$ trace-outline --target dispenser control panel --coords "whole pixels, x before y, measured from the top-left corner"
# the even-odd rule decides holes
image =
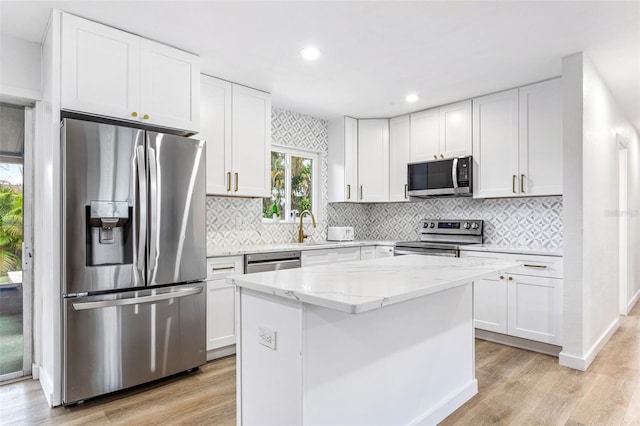
[[[108,201],[91,201],[90,208],[90,215],[91,219],[112,218],[123,218],[128,219],[129,215],[128,202]]]

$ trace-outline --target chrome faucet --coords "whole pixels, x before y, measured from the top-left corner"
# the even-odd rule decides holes
[[[313,214],[310,210],[305,210],[301,212],[300,217],[300,222],[298,236],[298,241],[299,243],[303,243],[305,238],[309,236],[304,233],[303,224],[303,217],[307,214],[311,216],[312,222],[314,227],[316,227],[316,222],[315,218]]]

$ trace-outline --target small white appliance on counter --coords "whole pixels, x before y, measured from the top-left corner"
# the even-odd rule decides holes
[[[354,241],[354,231],[353,227],[334,227],[328,227],[328,232],[327,241]]]

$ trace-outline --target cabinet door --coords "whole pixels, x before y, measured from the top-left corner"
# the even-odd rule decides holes
[[[61,59],[61,105],[63,109],[84,112],[121,119],[139,121],[140,112],[140,37],[103,25],[63,13]]]
[[[306,250],[301,252],[301,266],[303,267],[323,265],[328,265],[331,261],[331,249],[323,249],[321,250]]]
[[[236,343],[235,336],[235,286],[227,284],[223,278],[222,280],[207,281],[207,351],[212,350],[231,345]]]
[[[365,247],[360,247],[360,260],[376,259],[376,247],[374,246],[363,246]]]
[[[472,119],[471,114],[472,108],[471,101],[468,100],[439,108],[440,132],[440,153],[446,158],[471,155],[472,151],[472,127],[471,123]]]
[[[199,110],[200,100],[200,74],[199,57],[150,40],[141,39],[141,75],[140,79],[141,89],[141,121],[147,124],[197,132],[199,128],[200,114]]]
[[[366,119],[364,120],[358,120],[358,177],[359,193],[358,199],[363,202],[375,202],[388,201],[389,197],[389,121],[386,119]]]
[[[439,112],[438,108],[428,110],[410,114],[410,162],[416,162],[432,160],[437,158],[440,151],[440,147]]]
[[[518,178],[518,88],[482,97],[473,100],[473,145],[474,167],[474,197],[478,198],[491,197],[506,197],[519,195]]]
[[[394,257],[394,247],[388,246],[377,246],[376,249],[376,258]]]
[[[357,201],[358,197],[357,193],[358,183],[358,120],[348,117],[344,117],[344,156],[345,192],[345,201]]]
[[[345,248],[340,248],[332,250],[333,254],[332,259],[331,258],[332,263],[340,263],[344,262],[357,261],[361,259],[361,253],[359,247],[347,247]]]
[[[271,123],[271,103],[270,94],[234,84],[232,90],[232,194],[241,196],[262,197],[268,197],[270,193],[269,183],[270,169]]]
[[[562,194],[562,96],[561,79],[556,79],[519,88],[519,188],[522,195],[555,195]]]
[[[221,195],[228,195],[231,191],[232,178],[231,171],[231,114],[232,84],[228,82],[211,77],[202,75],[201,80],[201,101],[200,105],[201,123],[201,131],[197,138],[206,140],[206,194]]]
[[[390,119],[389,124],[389,201],[409,201],[407,193],[407,165],[410,161],[410,119],[409,115],[402,116]]]
[[[477,280],[473,282],[474,300],[474,324],[475,328],[481,329],[498,333],[507,334],[507,290],[505,276],[487,279]]]
[[[514,336],[546,343],[558,345],[562,344],[561,334],[562,330],[562,280],[558,279],[518,275],[509,275],[508,286],[508,334]]]

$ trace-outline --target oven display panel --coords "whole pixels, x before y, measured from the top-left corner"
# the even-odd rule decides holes
[[[438,229],[460,229],[460,222],[439,222],[438,225]]]

